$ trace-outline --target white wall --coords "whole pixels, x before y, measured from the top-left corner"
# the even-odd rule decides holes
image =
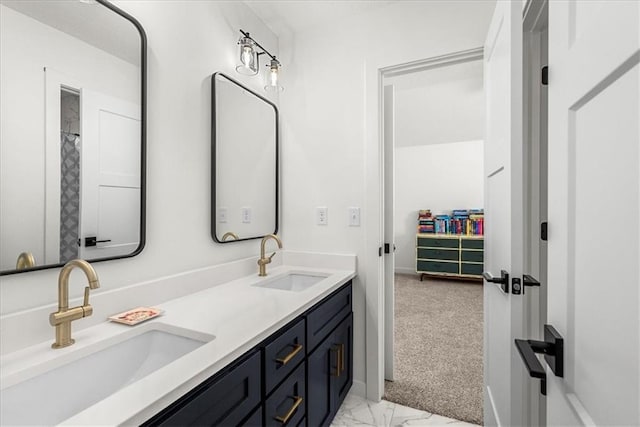
[[[365,365],[378,355],[365,354],[365,322],[376,322],[378,308],[369,306],[365,316],[365,301],[371,301],[364,291],[380,294],[379,283],[365,283],[366,258],[376,257],[377,248],[376,236],[366,236],[371,224],[368,219],[377,215],[366,209],[368,188],[380,185],[366,180],[370,170],[379,166],[374,162],[367,163],[369,152],[375,150],[376,139],[370,138],[377,130],[366,126],[372,111],[377,111],[378,93],[369,89],[376,81],[376,70],[381,67],[395,65],[482,46],[495,3],[479,1],[424,1],[420,2],[395,2],[352,19],[335,21],[330,28],[316,27],[281,38],[281,54],[284,64],[283,84],[286,88],[281,97],[283,125],[282,145],[283,205],[283,237],[285,245],[292,249],[338,252],[355,252],[358,256],[358,277],[355,282],[354,309],[354,377],[356,381],[365,381]],[[347,220],[348,206],[361,206],[362,227],[349,227]],[[314,211],[315,206],[327,206],[329,210],[329,225],[315,226]]]
[[[395,87],[395,143],[396,147],[466,141],[482,139],[484,134],[483,60],[475,60],[468,62],[439,67],[425,71],[412,73],[385,79],[385,85],[390,84]]]
[[[415,273],[415,239],[418,210],[430,208],[433,214],[450,213],[452,209],[483,208],[484,182],[483,141],[477,140],[461,142],[396,148],[395,156],[396,163],[395,182],[395,214],[394,221],[395,243],[397,248],[395,258],[396,272]]]
[[[246,78],[235,73],[239,27],[250,31],[260,42],[277,52],[278,38],[241,2],[213,2],[195,1],[177,2],[128,0],[116,3],[137,18],[145,29],[148,37],[148,72],[147,233],[146,247],[140,255],[133,258],[93,264],[101,280],[101,288],[93,292],[105,292],[150,279],[195,268],[213,265],[259,254],[259,240],[223,245],[215,244],[210,235],[210,113],[210,77],[216,71],[221,71],[243,82],[258,92],[262,92],[263,81],[258,77]],[[0,277],[0,315],[57,302],[57,269]],[[84,286],[81,273],[73,272],[70,290],[72,297],[80,297]],[[127,308],[127,302],[123,300],[123,309]]]

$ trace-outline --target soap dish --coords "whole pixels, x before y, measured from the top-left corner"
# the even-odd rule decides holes
[[[148,307],[138,307],[109,317],[108,320],[116,322],[121,323],[132,326],[158,316],[162,314],[164,311],[156,308]]]

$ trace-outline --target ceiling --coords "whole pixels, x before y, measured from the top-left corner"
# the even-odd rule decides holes
[[[137,66],[140,66],[140,35],[132,23],[107,8],[91,2],[38,0],[33,1],[15,0],[0,0],[1,4],[30,17],[40,22],[81,40]]]
[[[244,3],[248,5],[278,37],[284,36],[321,26],[331,25],[333,22],[342,20],[377,9],[403,0],[281,0],[277,1],[265,0],[245,0]]]

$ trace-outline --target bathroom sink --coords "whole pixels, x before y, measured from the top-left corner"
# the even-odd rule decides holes
[[[253,286],[275,289],[297,292],[306,290],[328,277],[328,274],[305,272],[291,272],[281,276],[279,276],[256,284]]]
[[[134,329],[115,337],[108,343],[96,343],[92,352],[70,361],[65,364],[8,387],[0,391],[0,425],[50,425],[59,423],[107,397],[126,386],[135,382],[214,339],[214,336],[158,323],[145,325],[144,331]]]

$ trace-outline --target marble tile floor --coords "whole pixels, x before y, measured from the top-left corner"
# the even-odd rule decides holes
[[[378,403],[372,402],[350,393],[347,396],[332,422],[331,427],[355,426],[362,427],[368,427],[372,426],[379,427],[418,426],[464,426],[471,427],[476,425],[411,408],[383,400]]]

